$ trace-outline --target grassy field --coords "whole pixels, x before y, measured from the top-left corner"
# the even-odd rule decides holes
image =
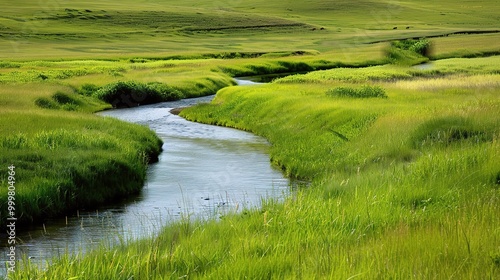
[[[71,210],[93,207],[140,191],[143,185],[147,163],[155,160],[160,152],[162,142],[149,129],[89,114],[110,106],[95,99],[75,94],[70,87],[58,85],[27,83],[29,84],[5,85],[0,86],[0,149],[2,156],[0,160],[2,166],[15,165],[17,174],[16,193],[16,208],[19,226],[43,222],[45,218],[67,214]],[[7,192],[0,192],[1,221],[7,217]],[[7,182],[8,172],[3,172],[0,176],[0,181]],[[41,109],[38,104],[51,104],[52,109]]]
[[[363,279],[407,278],[420,279],[495,279],[500,274],[499,259],[499,174],[500,98],[500,76],[488,68],[499,63],[499,57],[471,59],[453,59],[438,61],[432,70],[406,70],[412,75],[394,76],[395,72],[406,72],[396,66],[372,67],[354,71],[350,79],[338,79],[345,69],[328,70],[278,80],[271,84],[251,87],[231,87],[220,91],[212,103],[183,110],[181,114],[189,119],[247,130],[266,137],[273,144],[270,154],[272,161],[283,168],[288,176],[311,180],[311,186],[299,190],[284,202],[266,201],[262,209],[245,211],[241,214],[224,216],[220,221],[185,221],[167,228],[156,238],[137,242],[114,249],[104,248],[78,261],[65,257],[46,271],[37,271],[35,267],[27,268],[13,279],[25,277],[48,279],[64,275],[86,279],[128,279],[132,277],[141,279],[188,278],[249,279],[346,279],[354,276]],[[383,90],[383,97],[336,96],[330,93],[333,89],[361,89],[364,84]],[[368,79],[364,73],[374,73]]]
[[[29,1],[4,5],[0,19],[0,63],[0,162],[5,166],[16,164],[19,209],[24,223],[39,222],[41,217],[64,214],[71,209],[88,208],[140,191],[148,161],[155,159],[162,143],[149,129],[93,115],[96,110],[218,93],[214,102],[183,110],[181,114],[190,120],[245,129],[271,141],[270,158],[287,176],[311,182],[283,202],[264,201],[262,209],[251,209],[216,220],[201,221],[185,220],[165,228],[157,237],[110,248],[105,246],[88,255],[76,257],[62,256],[44,271],[25,263],[10,279],[171,279],[175,278],[258,279],[497,279],[500,275],[499,165],[500,109],[500,28],[496,1],[457,2],[453,1],[306,1],[147,1]],[[410,55],[399,62],[386,56],[391,41],[426,36],[433,48],[427,57]],[[286,77],[265,85],[234,88],[231,77],[304,71],[311,73]],[[147,93],[130,104],[119,103],[123,96],[139,93]],[[0,193],[2,220],[6,215],[7,193]],[[407,66],[430,60],[430,65],[415,67]],[[7,170],[0,181],[7,182]]]
[[[0,59],[13,59],[19,60],[75,58],[108,58],[126,57],[131,54],[140,56],[224,52],[261,52],[309,50],[338,53],[351,53],[351,49],[369,43],[403,38],[442,35],[460,31],[485,31],[498,30],[498,21],[496,13],[496,2],[491,0],[471,3],[458,3],[448,0],[437,3],[428,0],[419,2],[409,1],[404,2],[375,0],[353,1],[346,0],[326,1],[315,0],[298,2],[286,1],[267,1],[257,0],[247,1],[233,0],[209,2],[201,1],[172,1],[168,0],[140,1],[124,0],[119,4],[106,1],[97,2],[79,1],[64,2],[45,0],[41,1],[27,0],[20,3],[4,5],[0,19],[0,49],[7,50],[0,53]],[[492,38],[498,41],[498,33],[478,35],[472,40],[471,51],[498,51],[498,45]],[[464,45],[456,45],[464,41],[463,35],[458,38],[443,38],[446,52],[464,50]],[[495,44],[481,44],[482,37]]]

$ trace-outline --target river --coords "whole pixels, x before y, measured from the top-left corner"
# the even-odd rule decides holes
[[[216,219],[228,211],[237,211],[247,207],[259,207],[262,199],[268,197],[280,199],[287,195],[290,189],[290,181],[278,170],[271,166],[267,152],[269,145],[265,139],[239,130],[190,122],[169,112],[173,108],[189,106],[201,102],[209,102],[213,97],[200,98],[161,103],[133,108],[107,111],[98,113],[105,117],[113,117],[126,121],[148,126],[158,134],[164,141],[163,151],[158,162],[150,165],[147,172],[147,180],[141,193],[120,203],[88,211],[80,211],[63,219],[50,219],[45,224],[26,231],[18,231],[18,260],[21,254],[35,262],[40,264],[64,254],[82,253],[103,243],[109,245],[155,235],[162,227],[182,218]],[[6,262],[6,244],[2,244],[1,262]],[[239,80],[238,84],[249,84]],[[4,267],[0,274],[5,275]]]

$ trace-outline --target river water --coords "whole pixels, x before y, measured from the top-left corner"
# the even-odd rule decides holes
[[[100,115],[119,119],[148,126],[158,134],[164,141],[163,151],[158,162],[150,165],[147,172],[147,181],[141,193],[121,203],[90,211],[80,211],[66,218],[48,220],[46,224],[24,232],[18,231],[17,259],[22,255],[37,263],[41,263],[64,254],[82,253],[101,244],[111,245],[156,234],[163,226],[183,218],[216,219],[228,211],[236,211],[250,207],[259,207],[263,198],[282,198],[288,194],[291,182],[278,170],[271,166],[267,152],[269,145],[266,140],[249,133],[233,129],[190,122],[169,112],[173,108],[189,106],[201,102],[209,102],[212,97],[204,97],[124,109],[101,112]],[[3,239],[0,260],[3,264],[7,259],[7,248]],[[5,275],[5,269],[2,265],[0,275]]]

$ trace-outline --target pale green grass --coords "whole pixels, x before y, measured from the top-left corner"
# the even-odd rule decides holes
[[[395,86],[402,89],[409,89],[423,91],[430,91],[444,89],[452,89],[456,90],[472,88],[477,89],[485,88],[483,89],[495,88],[500,86],[500,76],[491,74],[492,75],[484,75],[470,76],[465,79],[460,75],[455,75],[446,77],[438,78],[426,78],[409,80],[403,81],[399,81],[395,82]]]
[[[3,166],[15,165],[19,180],[16,183],[16,207],[19,227],[42,222],[47,218],[63,215],[71,210],[100,205],[140,191],[144,183],[147,162],[155,159],[160,151],[161,141],[147,128],[124,123],[116,120],[102,118],[91,114],[96,111],[106,109],[109,105],[93,98],[76,94],[70,86],[39,82],[38,83],[4,84],[0,87],[0,149],[2,156],[0,161]],[[59,109],[43,109],[36,106],[35,101],[42,98],[56,105]],[[1,192],[0,207],[6,209],[7,193]],[[7,214],[3,211],[0,220],[5,221]],[[0,174],[0,180],[6,180],[7,174]]]
[[[304,75],[292,75],[276,80],[275,83],[284,83],[282,84],[293,83],[297,84],[304,83],[320,83],[329,82],[333,83],[344,82],[350,82],[361,83],[371,81],[379,81],[406,80],[424,77],[444,76],[462,74],[499,74],[500,56],[493,56],[491,57],[471,59],[459,58],[445,59],[437,61],[431,63],[430,67],[421,69],[413,67],[401,67],[390,65],[386,65],[356,69],[343,68],[321,71],[317,71]]]
[[[411,80],[364,82],[385,88],[388,98],[338,98],[327,95],[327,90],[337,85],[358,87],[357,83],[327,79],[304,84],[280,83],[248,87],[230,87],[219,92],[213,102],[184,110],[181,114],[193,120],[245,129],[266,137],[271,142],[270,157],[290,176],[311,180],[311,185],[301,189],[283,202],[265,201],[261,209],[249,209],[240,214],[230,214],[218,220],[197,221],[185,220],[168,227],[156,238],[136,242],[116,248],[103,248],[89,255],[76,258],[64,257],[44,271],[29,266],[11,278],[51,279],[63,276],[81,279],[168,279],[179,278],[202,279],[210,278],[225,279],[350,279],[495,279],[500,275],[499,258],[499,197],[498,189],[500,144],[500,109],[499,88],[496,74],[474,75],[461,73],[460,76]],[[485,61],[473,59],[461,66],[481,64]],[[458,91],[455,81],[470,84]],[[441,63],[451,68],[455,61]],[[391,68],[383,68],[391,75]]]

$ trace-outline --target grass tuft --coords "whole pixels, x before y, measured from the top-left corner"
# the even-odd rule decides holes
[[[82,85],[75,91],[79,94],[86,96],[92,96],[94,93],[98,91],[100,87],[96,85],[87,83]]]
[[[338,87],[331,89],[327,90],[326,94],[333,97],[362,98],[387,98],[385,91],[382,87],[378,86],[373,86],[365,85],[360,88],[344,87]]]
[[[52,99],[64,108],[65,104],[67,106],[72,106],[77,107],[77,106],[80,102],[68,94],[58,91],[52,95]]]
[[[414,147],[418,148],[426,146],[443,145],[448,145],[465,141],[468,141],[474,143],[480,143],[492,141],[494,136],[492,130],[487,131],[482,129],[473,123],[470,119],[454,116],[439,118],[433,119],[421,125],[415,132],[412,137],[412,142]]]

